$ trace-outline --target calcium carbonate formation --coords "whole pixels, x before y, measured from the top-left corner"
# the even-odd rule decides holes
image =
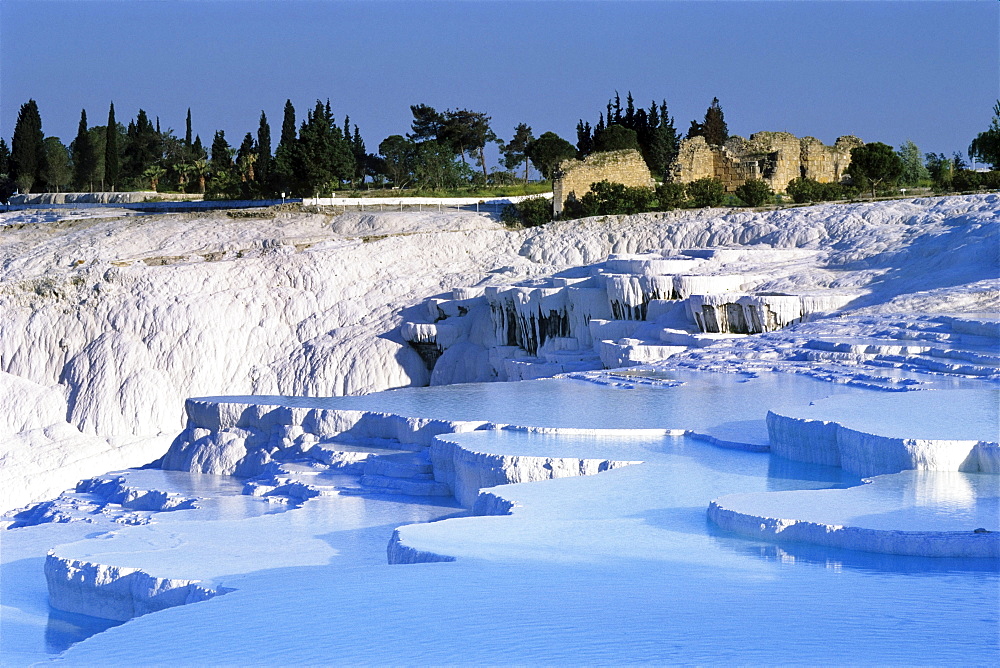
[[[684,424],[616,433],[631,438],[698,437],[713,444],[834,467],[875,482],[846,490],[761,493],[705,499],[710,519],[724,529],[749,537],[906,555],[996,558],[1000,527],[908,526],[916,501],[879,526],[827,513],[831,503],[883,503],[878,490],[945,490],[964,489],[984,507],[994,503],[999,457],[993,385],[966,402],[960,390],[926,390],[940,377],[956,383],[1000,380],[996,261],[998,197],[988,195],[766,212],[677,212],[554,223],[541,229],[510,231],[478,214],[282,214],[249,222],[211,214],[47,220],[45,213],[5,214],[0,289],[0,397],[10,409],[0,421],[0,506],[11,526],[80,521],[99,513],[113,513],[121,525],[143,527],[149,541],[163,540],[150,515],[198,507],[199,499],[135,485],[106,471],[155,463],[160,469],[239,477],[246,497],[299,506],[321,496],[380,494],[453,498],[476,519],[511,514],[519,507],[504,485],[585,476],[643,466],[636,456],[532,454],[473,444],[462,436],[478,432],[600,437],[601,430],[437,418],[326,406],[321,398],[401,387],[541,378],[567,373],[610,385],[669,382],[671,372],[792,373],[876,392],[880,399],[847,395],[796,408],[770,408],[775,397],[762,397],[760,425],[737,425],[702,434]],[[45,568],[53,608],[120,620],[217,596],[229,590],[214,583],[127,565],[79,546],[49,553]],[[395,532],[386,552],[391,563],[449,561],[456,557],[424,544],[430,535],[417,526]],[[953,418],[941,431],[924,434],[923,425],[945,412]],[[894,487],[886,479],[909,472],[934,474]],[[910,423],[885,419],[900,414],[915,416]]]

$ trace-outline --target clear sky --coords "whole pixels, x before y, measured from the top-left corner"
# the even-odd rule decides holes
[[[330,99],[336,117],[351,116],[373,152],[384,137],[409,130],[411,104],[425,103],[440,109],[463,107],[490,114],[496,134],[509,139],[517,122],[527,122],[538,135],[551,129],[574,143],[577,119],[595,121],[610,95],[631,91],[642,106],[665,98],[681,132],[718,96],[732,135],[777,129],[830,142],[843,133],[896,146],[910,138],[925,152],[964,152],[975,135],[988,127],[1000,84],[1000,4],[995,0],[920,2],[360,2],[276,0],[190,1],[72,1],[0,0],[0,133],[9,143],[19,106],[32,97],[39,103],[45,133],[71,142],[84,107],[91,125],[105,124],[109,101],[115,101],[117,120],[128,123],[140,107],[182,136],[187,107],[192,109],[194,130],[208,144],[215,130],[224,129],[231,145],[256,128],[261,109],[267,113],[276,142],[285,98],[291,98],[300,119],[317,98]]]

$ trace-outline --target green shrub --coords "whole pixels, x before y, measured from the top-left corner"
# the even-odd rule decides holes
[[[634,214],[650,210],[654,203],[654,191],[648,188],[638,187],[629,187],[622,184],[603,181],[591,185],[590,192],[586,193],[580,201],[585,215],[603,215]]]
[[[834,182],[819,184],[818,193],[820,201],[831,201],[843,199],[846,197],[846,190],[842,184]]]
[[[506,205],[501,212],[501,220],[505,225],[514,226],[532,227],[542,225],[551,221],[553,216],[552,200],[542,197],[532,197],[513,204]]]
[[[786,187],[786,191],[795,203],[807,203],[819,200],[819,190],[822,186],[816,180],[800,177],[790,181]]]
[[[969,192],[977,190],[982,186],[982,178],[980,173],[969,170],[956,170],[952,182],[952,188],[957,191],[962,192]]]
[[[678,183],[666,182],[659,185],[656,189],[655,193],[659,210],[672,210],[678,208],[682,208],[685,204],[685,185]]]
[[[762,180],[753,179],[746,182],[737,188],[735,192],[738,197],[747,205],[753,207],[760,206],[772,200],[774,193],[768,184]]]
[[[1000,189],[1000,171],[996,170],[980,174],[981,178],[981,187],[992,190]]]
[[[575,192],[571,192],[564,203],[563,210],[560,217],[565,220],[571,219],[575,219],[597,215],[597,202],[592,198],[587,200],[586,207],[583,201],[576,197]]]
[[[688,196],[692,199],[694,206],[699,208],[721,206],[725,200],[725,188],[723,183],[718,178],[705,178],[696,180],[688,184],[686,189]]]

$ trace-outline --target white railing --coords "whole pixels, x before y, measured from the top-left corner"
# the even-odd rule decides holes
[[[302,200],[303,205],[320,206],[338,208],[344,211],[355,210],[364,212],[393,211],[403,212],[464,211],[471,211],[494,214],[499,214],[505,206],[534,197],[552,198],[552,192],[534,195],[486,198],[466,197],[350,197],[306,198]]]

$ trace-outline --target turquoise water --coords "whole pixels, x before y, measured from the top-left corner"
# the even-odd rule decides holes
[[[488,431],[449,436],[472,450],[499,454],[612,459],[645,462],[602,474],[507,486],[500,493],[518,503],[512,517],[451,517],[456,509],[400,497],[324,497],[281,513],[240,495],[237,482],[151,471],[132,474],[146,486],[174,486],[211,499],[198,510],[156,514],[153,525],[132,529],[101,520],[93,525],[51,525],[14,530],[3,534],[3,665],[28,665],[60,651],[65,665],[179,665],[722,664],[997,665],[1000,661],[1000,565],[996,561],[902,557],[744,539],[719,530],[705,518],[708,502],[724,494],[843,488],[861,483],[840,469],[792,462],[762,454],[723,449],[688,437],[561,435]],[[358,397],[282,400],[288,404],[376,410],[412,416],[563,427],[688,429],[757,442],[766,410],[801,404],[829,395],[874,392],[780,373],[756,378],[717,374],[681,377],[681,387],[609,387],[581,381],[555,380],[401,390]],[[205,602],[148,615],[118,626],[48,612],[41,570],[45,549],[110,530],[120,533],[127,544],[167,545],[147,558],[159,568],[208,576],[236,591]],[[458,558],[453,563],[387,566],[384,549],[395,527],[411,524],[400,532],[415,548]],[[236,561],[224,556],[237,538],[249,542]],[[96,554],[116,551],[114,540],[85,545]],[[254,544],[267,546],[267,558],[254,561]]]
[[[573,379],[549,379],[504,383],[478,383],[401,389],[358,396],[316,398],[298,397],[209,397],[210,400],[375,411],[405,416],[452,420],[486,421],[526,426],[607,429],[687,429],[751,443],[767,443],[764,419],[768,410],[807,404],[811,401],[833,395],[848,394],[871,395],[880,391],[818,381],[803,375],[774,373],[752,378],[741,374],[671,372],[672,380],[665,384],[633,384],[617,386]]]
[[[762,454],[721,449],[687,437],[635,438],[480,432],[453,437],[473,450],[553,456],[617,456],[646,462],[598,475],[508,486],[501,493],[519,503],[513,516],[456,518],[428,523],[396,499],[331,497],[265,519],[271,529],[260,540],[281,540],[290,552],[300,553],[319,538],[337,552],[325,565],[295,566],[267,563],[229,582],[237,591],[204,603],[143,617],[77,644],[64,656],[67,665],[143,665],[167,661],[188,665],[448,665],[763,664],[994,665],[1000,658],[996,640],[1000,578],[995,561],[901,557],[746,540],[718,530],[704,517],[707,501],[721,494],[846,487],[860,481],[838,469],[785,461]],[[458,557],[454,563],[386,566],[382,549],[394,525],[410,522],[403,535],[417,547]],[[188,526],[202,536],[212,525],[171,520],[163,526],[183,544]],[[248,531],[263,518],[249,518]]]

